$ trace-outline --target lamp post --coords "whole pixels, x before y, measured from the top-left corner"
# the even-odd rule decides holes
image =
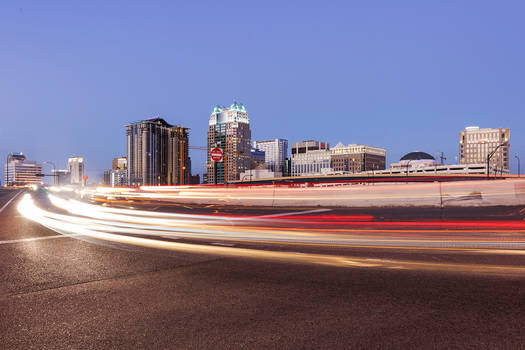
[[[7,188],[8,184],[8,173],[9,159],[9,155],[8,153],[6,161],[5,176],[5,185]]]
[[[515,157],[518,161],[518,177],[520,177],[520,159],[518,155],[516,153]]]
[[[490,160],[492,157],[500,147],[505,145],[505,143],[502,143],[498,145],[492,152],[487,155],[487,178],[489,178],[490,174]]]
[[[406,164],[406,175],[408,178],[409,174],[409,167],[410,163],[412,160],[411,158]]]

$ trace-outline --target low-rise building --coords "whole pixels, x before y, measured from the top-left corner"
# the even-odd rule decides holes
[[[282,172],[275,172],[269,169],[262,168],[260,169],[254,169],[248,170],[240,174],[240,181],[244,182],[248,182],[252,180],[260,179],[277,178],[282,177]]]
[[[331,159],[331,167],[334,172],[346,172],[353,173],[367,171],[384,170],[386,166],[386,149],[371,146],[355,144],[350,144],[346,146],[339,142],[336,146],[330,149]]]
[[[311,140],[294,143],[293,142],[292,147],[291,176],[300,176],[325,174],[331,172],[331,156],[328,143]]]
[[[5,186],[19,186],[21,187],[36,184],[40,185],[43,184],[42,171],[42,165],[37,163],[34,161],[28,161],[23,153],[12,153],[8,156],[7,163],[5,166]]]

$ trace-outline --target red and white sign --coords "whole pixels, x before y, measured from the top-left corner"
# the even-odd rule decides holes
[[[215,162],[221,162],[223,159],[223,150],[219,148],[213,148],[210,153],[210,155],[211,159]]]

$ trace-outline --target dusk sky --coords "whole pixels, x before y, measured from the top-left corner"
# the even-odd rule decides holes
[[[517,172],[516,153],[525,161],[525,2],[521,1],[211,1],[0,1],[0,150],[2,169],[8,152],[23,151],[30,160],[54,162],[63,169],[68,156],[85,156],[87,173],[91,179],[99,180],[104,169],[111,169],[111,159],[126,154],[125,124],[159,115],[170,123],[190,127],[190,145],[205,146],[209,116],[215,104],[230,105],[234,99],[245,104],[251,121],[252,140],[286,138],[290,143],[310,139],[329,142],[333,147],[339,142],[364,144],[387,148],[387,164],[415,149],[431,153],[444,152],[448,163],[455,163],[458,155],[458,133],[467,126],[506,127],[511,129],[511,171]],[[194,150],[191,154],[194,173],[202,173],[207,152]]]

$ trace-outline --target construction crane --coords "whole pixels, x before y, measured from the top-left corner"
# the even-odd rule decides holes
[[[189,149],[201,150],[206,151],[209,149],[207,147],[197,146],[188,146]]]
[[[189,149],[199,150],[206,151],[209,149],[207,147],[197,146],[188,146]],[[245,153],[241,151],[233,152],[227,152],[223,150],[224,153],[227,154],[243,154]]]
[[[440,164],[444,164],[444,160],[448,159],[444,156],[444,152],[440,152],[439,155],[437,152],[433,152],[433,153],[436,157],[440,158]]]

